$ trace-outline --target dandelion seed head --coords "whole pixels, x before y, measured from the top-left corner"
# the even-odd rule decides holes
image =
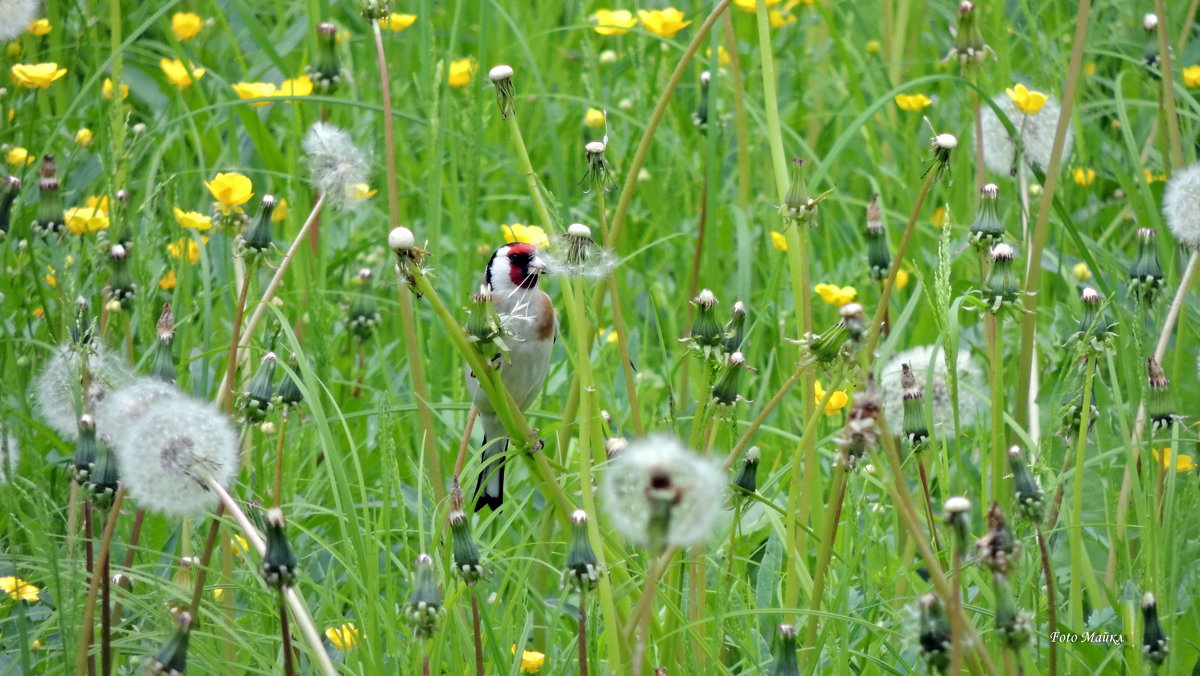
[[[176,517],[191,516],[215,506],[218,497],[206,487],[205,478],[209,474],[221,485],[228,486],[236,474],[239,450],[238,439],[227,417],[208,404],[186,397],[172,397],[151,405],[114,447],[124,483],[130,494],[145,509]]]
[[[1158,25],[1158,16],[1153,13],[1146,13],[1143,18],[1142,24],[1144,29],[1147,31],[1154,31]]]
[[[1044,170],[1048,168],[1057,124],[1061,109],[1058,101],[1051,97],[1037,114],[1027,116],[1018,111],[1012,99],[1002,91],[993,101],[1011,123],[1023,142],[1023,155],[1026,161]],[[1015,146],[1007,130],[991,106],[983,106],[981,123],[985,167],[993,173],[1007,176],[1015,171]],[[1073,145],[1073,132],[1068,126],[1062,151],[1062,157],[1065,161],[1070,156]]]
[[[511,78],[514,73],[513,67],[502,64],[493,67],[489,71],[489,79],[494,82]]]
[[[38,0],[0,0],[0,42],[7,42],[21,36],[36,19],[39,5]]]
[[[944,504],[944,511],[948,514],[956,515],[965,513],[969,511],[971,507],[970,500],[962,496],[954,496],[947,499]]]
[[[934,139],[934,143],[937,147],[948,150],[953,149],[957,146],[958,140],[954,135],[947,133],[937,135]]]
[[[884,411],[888,426],[892,433],[898,435],[902,433],[903,407],[902,367],[905,363],[909,364],[918,383],[925,387],[929,370],[933,368],[932,381],[924,392],[932,411],[934,429],[946,430],[952,429],[954,421],[944,354],[940,346],[928,345],[917,347],[898,353],[884,366],[881,376]],[[978,415],[980,403],[976,393],[981,392],[984,386],[982,371],[964,347],[960,347],[957,356],[956,372],[958,379],[959,403],[959,422],[963,428],[971,428]]]
[[[138,377],[117,389],[97,404],[95,411],[97,433],[101,441],[112,446],[119,444],[128,433],[145,414],[149,408],[166,399],[184,396],[178,388],[171,384],[158,378]]]
[[[35,410],[38,416],[64,439],[73,440],[78,437],[78,416],[81,412],[76,412],[75,403],[81,391],[83,355],[80,348],[74,345],[64,345],[57,350],[35,380],[32,389]],[[87,356],[87,367],[90,374],[90,385],[85,409],[93,409],[115,389],[133,378],[120,358],[102,346],[95,346]]]
[[[641,546],[656,548],[664,545],[687,546],[703,542],[711,532],[723,504],[722,495],[726,482],[723,472],[713,462],[688,450],[675,438],[664,435],[655,435],[632,442],[612,463],[601,488],[604,503],[614,528],[630,541]],[[666,511],[665,524],[659,517]]]
[[[1167,226],[1179,244],[1194,250],[1200,249],[1200,163],[1196,163],[1178,172],[1167,182],[1163,197],[1163,212]]]
[[[369,166],[370,159],[368,153],[354,144],[346,131],[327,123],[316,122],[302,140],[302,148],[307,156],[313,187],[331,202],[343,202],[352,191],[351,186],[367,182],[370,171]]]
[[[390,232],[388,238],[389,247],[396,253],[412,249],[415,245],[415,238],[412,232],[408,228],[402,227],[397,227]]]

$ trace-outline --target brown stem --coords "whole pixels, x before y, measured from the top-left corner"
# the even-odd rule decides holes
[[[804,647],[801,656],[802,664],[807,664],[811,656],[808,651],[815,649],[816,643],[819,613],[823,599],[824,587],[838,529],[846,491],[846,468],[839,459],[839,466],[834,468],[833,485],[830,496],[831,513],[826,522],[825,532],[821,541],[819,556],[813,582],[810,604],[811,612],[807,626]]]
[[[96,574],[100,577],[101,587],[101,606],[100,610],[101,616],[101,652],[100,659],[102,676],[110,676],[112,672],[111,617],[111,582],[109,572],[109,562],[107,558],[100,567]]]
[[[85,534],[85,567],[90,583],[97,578],[94,557],[94,534],[92,502],[81,495],[83,502],[84,528]],[[83,629],[85,633],[85,639],[89,647],[94,640],[94,625],[90,621]],[[95,665],[94,656],[89,654],[87,660],[87,671],[89,676],[95,676]]]
[[[210,530],[200,557],[195,566],[195,580],[190,607],[194,627],[198,622],[207,572],[220,530],[220,520],[224,510],[224,505],[219,503],[210,521]]]
[[[240,289],[234,316],[227,369],[225,376],[226,389],[224,402],[227,414],[232,414],[236,385],[235,381],[238,361],[238,352],[244,312],[253,269],[247,269]]]
[[[465,461],[467,452],[470,445],[470,439],[473,427],[478,414],[478,409],[474,406],[472,406],[465,426],[463,435],[454,467],[453,476],[457,477],[461,474]]]
[[[136,549],[145,515],[145,510],[139,508],[135,514],[134,520],[128,542],[126,546],[126,551],[122,569],[128,570],[132,567],[136,554]],[[114,623],[119,624],[122,618],[122,604],[119,598],[114,604],[111,615]]]
[[[293,660],[293,649],[292,645],[286,604],[281,596],[278,606],[280,623],[283,655],[283,669],[285,676],[295,676],[296,673]]]
[[[90,637],[94,619],[99,590],[99,577],[92,574],[90,582],[81,625],[83,629],[77,648],[75,673],[80,674],[86,670],[90,654]],[[99,551],[96,558],[100,564],[106,565],[108,560],[111,542],[122,503],[125,496],[125,489],[122,485],[115,495],[105,527]]]
[[[1050,559],[1047,544],[1040,525],[1035,525],[1035,531],[1041,555],[1041,561],[1043,572],[1046,578],[1046,591],[1048,619],[1048,632],[1052,634],[1057,630],[1057,614],[1054,576],[1050,564]],[[1049,676],[1056,676],[1057,670],[1057,643],[1051,639],[1048,643],[1049,655]]]
[[[474,649],[476,672],[476,676],[485,676],[480,614],[478,604],[478,591],[472,586],[471,595],[472,617],[473,623]]]

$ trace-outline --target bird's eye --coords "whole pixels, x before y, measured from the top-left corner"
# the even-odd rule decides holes
[[[530,255],[526,253],[511,253],[509,256],[510,261],[514,263],[527,263],[530,259]]]

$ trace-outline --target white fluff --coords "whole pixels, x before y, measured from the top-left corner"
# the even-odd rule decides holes
[[[302,148],[307,156],[313,187],[329,201],[338,202],[344,201],[351,186],[366,182],[370,172],[368,153],[354,145],[348,133],[338,127],[322,122],[316,122],[302,140]]]
[[[943,351],[940,346],[928,345],[913,348],[897,354],[884,367],[881,377],[884,411],[889,429],[898,436],[901,432],[903,421],[903,389],[901,385],[902,364],[909,363],[918,384],[925,389],[925,396],[931,406],[935,429],[952,431],[954,422],[952,406],[947,379],[947,370]],[[979,412],[980,402],[976,393],[982,391],[985,385],[982,372],[965,347],[960,346],[957,356],[957,373],[959,384],[959,403],[960,425],[965,428],[971,427]],[[927,371],[933,367],[932,387],[927,387]]]
[[[1006,93],[1002,93],[992,99],[1012,124],[1015,132],[1022,136],[1024,148],[1024,156],[1027,162],[1044,170],[1048,167],[1056,128],[1061,109],[1057,101],[1051,97],[1037,114],[1028,116],[1020,113]],[[996,174],[1008,176],[1014,167],[1014,144],[1002,122],[990,106],[984,105],[982,109],[982,137],[984,145],[984,159],[987,169]],[[1064,141],[1062,156],[1064,162],[1070,156],[1073,144],[1073,134],[1069,126]]]
[[[20,37],[37,18],[39,2],[35,0],[0,0],[0,42],[6,42]]]
[[[0,422],[0,484],[6,483],[10,477],[16,475],[20,457],[20,449],[17,439],[9,433],[5,425]]]
[[[675,438],[663,434],[633,441],[610,465],[601,488],[603,504],[614,528],[628,540],[640,546],[652,545],[650,528],[652,503],[647,494],[655,480],[667,483],[678,497],[672,510],[664,544],[686,546],[704,542],[709,535],[724,503],[723,492],[727,483],[724,474],[715,463],[688,450]]]
[[[113,392],[98,403],[95,409],[96,430],[99,440],[114,447],[130,432],[152,406],[168,398],[184,398],[183,394],[177,387],[158,378],[139,377]]]
[[[33,383],[32,391],[35,411],[40,419],[65,439],[73,440],[78,437],[77,423],[82,411],[76,411],[76,402],[80,395],[82,386],[81,351],[73,345],[64,345],[56,351]],[[89,393],[89,407],[94,409],[115,389],[133,378],[120,358],[101,346],[88,356],[87,363],[91,378]]]
[[[1192,249],[1200,249],[1200,163],[1196,163],[1179,171],[1167,182],[1163,198],[1163,212],[1167,226],[1179,244]]]
[[[206,487],[205,476],[210,475],[221,485],[228,486],[236,475],[239,450],[238,438],[227,417],[208,404],[183,396],[164,399],[149,407],[127,433],[121,436],[114,448],[125,487],[142,508],[175,517],[192,516],[212,508],[218,497]]]

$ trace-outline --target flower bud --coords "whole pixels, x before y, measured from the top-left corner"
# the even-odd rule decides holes
[[[590,542],[587,531],[587,514],[582,510],[575,510],[571,517],[571,536],[566,564],[563,573],[564,582],[577,590],[591,590],[595,588],[603,571]]]
[[[997,633],[1006,647],[1011,650],[1019,650],[1027,644],[1032,636],[1034,628],[1028,615],[1018,609],[1009,584],[1005,575],[996,571],[993,575],[996,601],[995,624]]]
[[[734,352],[727,357],[726,362],[720,376],[711,391],[712,403],[720,407],[731,407],[739,400],[738,389],[741,373],[747,368],[743,354],[739,352]]]
[[[463,509],[464,497],[456,475],[452,480],[450,497],[451,501],[451,509],[448,520],[451,529],[453,562],[452,570],[468,585],[473,585],[487,575],[486,563],[471,533],[468,518]]]
[[[878,202],[878,194],[873,194],[867,208],[867,219],[866,232],[868,271],[871,278],[877,281],[881,281],[887,278],[892,262],[892,257],[882,219],[882,212]]]
[[[112,278],[109,288],[110,300],[117,302],[121,308],[127,307],[136,295],[136,285],[132,281],[128,265],[126,248],[120,244],[115,244],[110,248],[109,256],[112,267]]]
[[[314,91],[321,95],[330,95],[335,92],[342,79],[342,70],[336,48],[337,38],[337,28],[334,24],[327,22],[317,24],[318,47],[316,55],[306,70],[313,83]]]
[[[730,318],[723,329],[724,337],[722,346],[727,353],[731,353],[740,351],[745,335],[745,326],[747,315],[745,307],[742,301],[736,301],[732,308]]]
[[[359,9],[363,17],[369,21],[378,21],[387,19],[390,13],[390,2],[387,0],[358,0]]]
[[[1175,413],[1174,403],[1169,388],[1169,382],[1155,357],[1151,356],[1148,359],[1148,396],[1146,409],[1150,419],[1153,429],[1167,428],[1179,417]]]
[[[1143,632],[1143,653],[1148,661],[1155,665],[1161,665],[1165,660],[1168,653],[1167,639],[1161,628],[1158,617],[1156,599],[1152,593],[1146,592],[1143,597],[1142,604],[1142,610],[1144,623]]]
[[[511,66],[505,65],[498,65],[489,70],[489,78],[494,85],[497,103],[503,119],[507,119],[509,115],[515,115],[514,101],[515,91],[512,81],[514,72]]]
[[[721,328],[716,319],[714,308],[718,301],[710,289],[703,289],[692,303],[697,306],[698,312],[692,326],[689,338],[683,340],[691,343],[692,347],[703,353],[706,358],[713,358],[723,342],[724,337]]]
[[[277,201],[275,197],[268,194],[262,198],[258,217],[242,238],[242,245],[247,253],[251,255],[266,253],[271,247],[273,242],[272,233],[272,222],[271,215],[275,208]]]
[[[147,661],[145,668],[147,675],[180,676],[186,672],[189,635],[193,619],[190,613],[185,611],[177,614],[175,618],[177,626],[175,632],[162,647],[155,657]]]
[[[778,629],[778,633],[773,652],[772,664],[768,672],[769,676],[799,676],[800,672],[797,657],[797,648],[796,641],[797,633],[795,627],[789,624],[781,624]]]
[[[976,11],[974,3],[968,0],[963,0],[958,7],[958,21],[955,33],[955,44],[944,60],[956,59],[964,70],[978,67],[983,64],[988,53],[993,50],[985,43],[977,20]]]
[[[791,181],[780,211],[786,224],[797,223],[817,227],[818,204],[824,200],[828,193],[821,194],[814,198],[809,193],[803,177],[803,160],[795,157],[792,161]]]
[[[1138,228],[1137,233],[1137,250],[1129,271],[1130,288],[1142,302],[1149,303],[1154,300],[1159,290],[1164,286],[1163,272],[1154,242],[1156,233],[1154,229],[1148,228]]]
[[[418,638],[430,638],[436,630],[442,611],[442,599],[438,586],[432,559],[428,554],[422,553],[415,560],[414,585],[406,607],[406,615]]]
[[[902,428],[905,436],[916,450],[923,449],[925,440],[929,437],[924,412],[924,386],[918,382],[909,363],[902,364],[901,383],[903,403],[903,424]]]
[[[9,175],[0,181],[0,243],[6,238],[10,230],[12,209],[19,192],[21,184],[20,179],[15,176]]]
[[[157,342],[155,358],[151,368],[151,375],[164,381],[171,383],[176,382],[177,376],[172,350],[174,336],[173,317],[170,304],[165,302],[157,326]]]
[[[988,531],[976,543],[977,554],[981,562],[994,572],[1007,574],[1010,562],[1018,551],[1017,543],[1005,519],[999,503],[993,502],[987,514]]]
[[[930,142],[931,156],[929,163],[922,175],[923,179],[931,170],[935,172],[935,180],[940,178],[947,172],[952,151],[957,145],[957,139],[954,135],[947,133],[934,135]]]
[[[847,469],[854,469],[859,459],[869,451],[878,446],[880,429],[878,423],[878,419],[881,409],[881,402],[879,390],[872,375],[868,375],[865,387],[862,392],[856,395],[847,417],[846,425],[839,443],[842,462]]]
[[[63,201],[60,192],[60,183],[56,175],[57,171],[53,155],[46,154],[40,168],[39,193],[39,205],[36,219],[32,224],[32,229],[35,234],[43,236],[62,232],[65,224],[64,219]]]
[[[944,520],[954,533],[958,544],[956,555],[961,557],[969,538],[970,530],[970,516],[971,502],[964,496],[955,496],[946,500],[944,504]]]
[[[1009,466],[1014,478],[1014,493],[1018,512],[1026,519],[1035,524],[1039,524],[1042,518],[1044,505],[1042,490],[1023,459],[1020,448],[1014,445],[1008,451]]]
[[[757,490],[757,471],[760,461],[760,452],[757,446],[750,448],[747,452],[740,469],[733,482],[733,485],[749,494],[754,494]]]
[[[280,508],[272,508],[266,512],[266,548],[262,564],[262,572],[267,585],[277,590],[282,590],[293,585],[297,576],[298,561],[290,543],[285,527],[284,514]]]
[[[119,470],[115,456],[106,445],[100,444],[97,448],[96,460],[93,468],[84,486],[94,504],[98,507],[105,508],[111,506],[115,495],[119,487]]]
[[[971,241],[978,247],[982,249],[989,249],[1003,239],[1005,232],[1004,226],[998,215],[998,201],[999,189],[996,184],[989,183],[981,188],[979,205],[976,216],[969,228]]]
[[[373,333],[374,328],[381,322],[381,315],[370,288],[374,273],[369,268],[362,268],[356,275],[356,279],[359,283],[359,292],[354,303],[351,307],[348,321],[350,333],[362,342],[369,339]]]
[[[918,599],[919,617],[918,651],[921,656],[933,670],[944,673],[950,664],[949,651],[952,639],[950,625],[943,604],[935,594],[927,593]]]
[[[280,402],[284,407],[288,408],[296,406],[303,401],[303,394],[295,380],[290,373],[285,372],[281,379],[278,391]],[[298,371],[298,361],[296,355],[292,353],[290,362],[293,373]]]
[[[85,414],[78,420],[78,437],[71,465],[71,474],[75,481],[81,485],[85,485],[94,469],[97,458],[97,445],[94,418],[89,414]]]
[[[245,421],[255,423],[262,422],[273,406],[274,398],[274,376],[277,358],[273,352],[268,352],[262,359],[258,368],[249,385],[249,389],[244,391],[239,406]]]
[[[580,184],[584,186],[584,194],[589,193],[594,190],[601,192],[609,191],[616,185],[611,166],[605,154],[607,147],[607,134],[604,141],[592,141],[585,144],[585,155],[586,169]]]
[[[708,122],[709,114],[708,108],[709,88],[711,80],[711,75],[709,71],[703,71],[700,76],[700,86],[697,106],[692,115],[693,124],[702,131],[706,131]]]
[[[991,254],[992,265],[984,282],[983,298],[990,312],[996,313],[1006,304],[1014,304],[1019,294],[1019,288],[1013,268],[1013,262],[1015,258],[1015,252],[1012,246],[1002,242],[992,247]]]

